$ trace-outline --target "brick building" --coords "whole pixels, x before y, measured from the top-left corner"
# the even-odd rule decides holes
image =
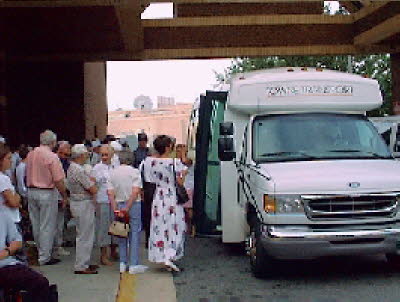
[[[176,138],[178,143],[185,143],[186,140],[188,124],[191,111],[193,104],[187,103],[181,103],[173,105],[165,105],[161,108],[146,110],[121,110],[113,111],[108,113],[108,133],[117,136],[125,136],[144,132],[148,134],[150,139],[157,135],[163,134],[170,135]]]

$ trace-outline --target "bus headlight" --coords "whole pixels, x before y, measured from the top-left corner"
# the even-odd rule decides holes
[[[304,212],[304,210],[300,195],[284,194],[271,195],[265,194],[264,197],[264,210],[268,213],[300,213]]]

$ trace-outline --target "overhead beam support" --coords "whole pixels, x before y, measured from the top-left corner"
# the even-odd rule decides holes
[[[386,45],[369,47],[358,47],[350,44],[348,45],[323,45],[301,46],[262,47],[234,47],[212,48],[184,49],[145,49],[143,53],[142,60],[167,59],[189,59],[228,58],[244,56],[248,57],[257,56],[286,55],[337,55],[358,54],[400,52],[400,47],[394,48]]]
[[[355,13],[361,9],[356,5],[355,6],[354,1],[339,1],[340,5],[341,5],[349,12],[353,14],[354,13]]]
[[[142,20],[143,27],[189,27],[212,26],[232,26],[255,25],[282,25],[286,24],[291,25],[314,24],[316,25],[321,24],[350,24],[354,21],[352,16],[339,16],[317,15],[250,15],[248,16],[232,16],[210,17],[177,18],[172,19],[146,20]]]
[[[371,3],[358,11],[354,14],[354,20],[356,21],[366,17],[371,14],[373,13],[390,2],[391,1],[378,1],[380,2],[375,2]]]
[[[124,49],[128,52],[135,52],[143,50],[143,32],[142,25],[140,17],[142,10],[140,3],[136,0],[123,0],[120,5],[115,8],[115,10],[120,27],[121,34],[124,45]]]
[[[358,35],[354,39],[354,45],[365,45],[376,44],[400,32],[400,14],[392,17],[386,20],[380,24]]]

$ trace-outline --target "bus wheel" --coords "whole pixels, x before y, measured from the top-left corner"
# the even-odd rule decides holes
[[[250,261],[251,270],[253,275],[257,278],[264,278],[270,275],[273,271],[273,259],[269,256],[267,254],[264,247],[263,247],[260,239],[261,235],[260,224],[258,223],[250,229],[251,230],[248,241],[248,245]]]

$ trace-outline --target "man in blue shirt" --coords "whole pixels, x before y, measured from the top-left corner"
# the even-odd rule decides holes
[[[133,167],[137,169],[139,168],[140,164],[149,154],[149,148],[147,147],[148,139],[146,134],[144,133],[139,133],[138,136],[138,145],[137,149],[133,152]]]
[[[48,302],[50,296],[49,281],[44,276],[30,268],[16,259],[14,256],[18,250],[22,247],[22,238],[15,224],[10,217],[2,212],[0,212],[0,288],[7,290],[13,289],[17,291],[24,290],[28,292],[32,302]]]

